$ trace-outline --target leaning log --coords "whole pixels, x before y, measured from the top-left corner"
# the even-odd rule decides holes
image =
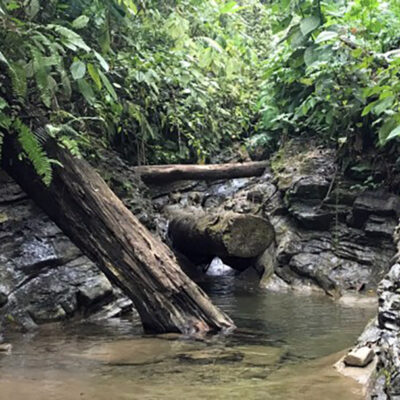
[[[45,186],[28,161],[20,159],[20,148],[14,135],[5,134],[2,150],[1,166],[50,217],[90,259],[94,261],[111,281],[120,287],[133,302],[140,315],[145,331],[158,333],[169,332],[177,332],[188,333],[217,331],[234,327],[231,319],[213,305],[205,293],[182,272],[169,248],[151,234],[123,204],[102,179],[84,160],[75,158],[65,149],[60,147],[52,138],[42,138],[43,145],[49,157],[58,161],[63,165],[53,167],[53,178],[50,186]]]
[[[231,212],[211,213],[191,209],[190,211],[175,211],[169,225],[169,235],[175,248],[190,257],[197,256],[218,256],[232,266],[242,270],[246,264],[246,260],[258,257],[270,246],[275,236],[274,228],[269,221],[258,216]]]
[[[159,165],[135,167],[135,169],[145,183],[165,183],[180,180],[206,180],[229,179],[247,177],[259,176],[263,174],[268,164],[267,161],[261,161],[257,162],[232,163],[222,164],[200,165],[183,165],[179,164],[171,165]]]

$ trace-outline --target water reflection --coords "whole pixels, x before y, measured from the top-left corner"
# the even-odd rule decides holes
[[[57,325],[48,326],[33,334],[17,335],[6,338],[14,344],[14,352],[9,356],[0,356],[0,400],[51,400],[88,399],[92,400],[127,399],[289,399],[362,399],[360,388],[352,381],[338,375],[331,366],[339,355],[329,356],[353,343],[374,311],[370,308],[353,309],[344,307],[324,296],[303,296],[291,293],[268,293],[258,289],[256,284],[228,276],[206,278],[201,284],[217,304],[231,315],[238,326],[238,330],[233,336],[212,338],[206,343],[188,341],[169,335],[155,338],[143,337],[136,319],[118,319],[93,323]]]

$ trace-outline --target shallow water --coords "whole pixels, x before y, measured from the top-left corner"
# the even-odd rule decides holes
[[[57,400],[88,399],[92,400],[127,399],[236,399],[306,400],[362,399],[361,389],[355,382],[338,374],[331,365],[341,356],[338,352],[352,345],[374,312],[374,307],[347,308],[322,295],[301,295],[290,292],[281,294],[262,291],[253,284],[241,282],[232,277],[213,277],[201,284],[217,304],[233,317],[239,330],[230,337],[213,337],[206,343],[187,340],[169,335],[157,337],[143,337],[137,320],[121,319],[82,324],[50,325],[33,334],[17,334],[5,338],[15,346],[11,355],[0,355],[0,400]]]

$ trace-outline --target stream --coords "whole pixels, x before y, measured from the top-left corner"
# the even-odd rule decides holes
[[[10,355],[0,354],[0,400],[75,400],[79,399],[102,400],[143,399],[238,399],[305,400],[362,399],[362,388],[354,380],[342,376],[332,367],[346,348],[351,347],[375,311],[374,306],[346,307],[323,295],[302,295],[296,292],[276,293],[259,289],[256,283],[241,281],[232,276],[208,277],[200,284],[210,295],[215,303],[232,316],[239,329],[231,336],[215,336],[205,342],[189,340],[175,335],[143,336],[137,317],[90,322],[72,322],[42,326],[38,332],[24,334],[14,333],[4,338],[14,346]]]

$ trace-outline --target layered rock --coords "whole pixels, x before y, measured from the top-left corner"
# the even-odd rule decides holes
[[[102,315],[111,316],[131,307],[131,302],[122,296],[118,290],[112,287],[108,280],[88,258],[82,255],[78,249],[43,212],[34,205],[16,183],[3,173],[0,176],[0,318],[3,322],[14,323],[30,329],[40,323],[58,321],[77,316]]]
[[[377,322],[376,324],[379,330],[379,336],[376,344],[379,354],[379,361],[371,397],[373,399],[383,399],[396,400],[400,399],[400,263],[397,255],[397,261],[392,267],[389,272],[381,282],[378,289],[379,299],[379,306]],[[398,246],[400,251],[400,240]]]

